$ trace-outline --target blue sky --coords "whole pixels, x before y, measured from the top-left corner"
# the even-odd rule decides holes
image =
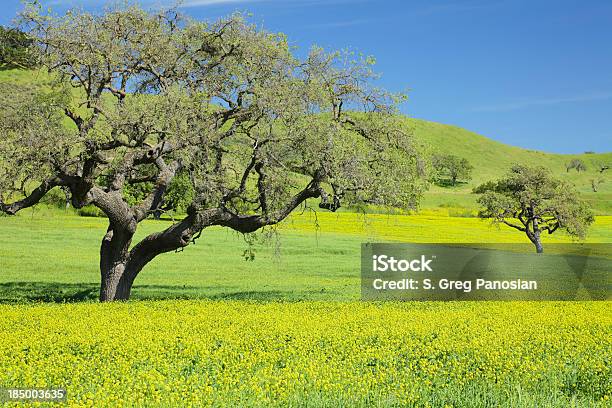
[[[401,109],[410,116],[460,126],[512,145],[553,152],[570,153],[612,151],[612,1],[464,0],[185,0],[183,11],[199,19],[214,19],[237,10],[253,13],[252,19],[269,30],[285,32],[293,44],[304,50],[314,43],[332,49],[348,47],[376,57],[378,71],[384,74],[379,84],[393,91],[409,90],[409,100]],[[70,6],[79,5],[89,9],[100,8],[104,0],[42,0],[60,13]],[[3,0],[0,24],[7,24],[20,8],[20,0]],[[174,4],[172,1],[146,0],[140,2],[150,6]]]

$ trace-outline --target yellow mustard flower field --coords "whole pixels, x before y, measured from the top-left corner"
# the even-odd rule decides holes
[[[612,389],[612,319],[609,302],[450,302],[446,303],[280,302],[171,300],[155,302],[141,301],[124,304],[0,305],[0,383],[8,387],[26,384],[37,387],[66,387],[68,406],[82,407],[211,406],[330,406],[609,406]]]

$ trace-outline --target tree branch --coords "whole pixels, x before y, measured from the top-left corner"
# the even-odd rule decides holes
[[[189,244],[194,236],[208,226],[216,224],[221,217],[223,217],[224,212],[219,209],[210,209],[197,212],[191,207],[186,218],[162,231],[151,234],[146,237],[133,247],[129,254],[126,270],[128,274],[136,274],[150,261],[160,254],[176,250]]]
[[[549,235],[550,234],[554,233],[561,225],[558,219],[553,219],[555,220],[551,220],[545,224],[545,226],[540,228],[543,231],[547,231]],[[552,224],[549,222],[552,221]]]
[[[276,224],[284,219],[296,208],[307,199],[318,197],[320,193],[317,181],[313,181],[305,188],[299,192],[280,210],[270,217],[259,215],[239,215],[233,214],[221,208],[209,209],[200,211],[196,211],[193,207],[188,210],[188,216],[178,223],[174,224],[165,230],[151,234],[138,243],[130,252],[127,270],[137,272],[159,254],[179,249],[189,245],[193,238],[205,228],[214,225],[227,226],[239,232],[246,233],[253,232],[264,226]]]
[[[258,163],[255,167],[255,169],[258,175],[257,185],[258,193],[258,197],[260,205],[261,210],[263,214],[268,214],[268,202],[266,188],[265,184],[266,182],[266,175],[262,163]]]
[[[228,213],[215,225],[225,226],[242,233],[251,233],[265,226],[276,224],[286,218],[292,211],[309,198],[315,198],[320,196],[320,189],[317,181],[313,180],[308,186],[293,196],[285,206],[271,215],[262,214],[250,215],[240,215]]]
[[[22,209],[30,207],[36,204],[53,188],[57,186],[63,185],[61,179],[57,177],[52,177],[52,178],[45,180],[26,197],[10,204],[6,204],[0,201],[0,211],[12,216]]]
[[[139,204],[132,208],[137,222],[139,222],[145,219],[151,211],[158,209],[161,203],[168,186],[181,166],[180,160],[175,161],[168,166],[160,156],[155,162],[160,171],[156,181],[156,185],[148,196]]]
[[[506,225],[507,225],[520,231],[525,232],[527,228],[511,223],[504,219],[503,219],[500,221]]]

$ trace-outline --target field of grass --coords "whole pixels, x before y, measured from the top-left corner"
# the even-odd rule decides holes
[[[245,261],[242,254],[249,247],[242,236],[222,228],[207,228],[198,241],[180,253],[165,254],[155,259],[135,281],[134,298],[187,297],[275,300],[355,300],[359,298],[360,243],[365,242],[434,242],[496,243],[529,242],[524,235],[508,227],[491,226],[487,221],[474,218],[370,214],[366,216],[348,213],[320,213],[295,214],[278,229],[278,234],[255,244],[255,261]],[[55,211],[26,211],[18,217],[0,217],[0,301],[97,299],[99,281],[98,258],[100,241],[107,227],[105,219],[78,217]],[[587,242],[612,242],[612,217],[599,216],[590,230]],[[146,221],[139,227],[137,239],[169,225],[170,221]],[[559,233],[544,238],[544,243],[572,242],[570,238]]]
[[[206,230],[199,241],[178,254],[165,254],[148,266],[135,282],[134,300],[127,304],[96,304],[98,284],[97,251],[105,226],[105,219],[78,217],[47,209],[0,218],[0,302],[0,362],[0,388],[25,385],[35,387],[66,386],[70,406],[338,406],[519,406],[607,406],[612,393],[612,317],[609,312],[610,302],[446,302],[360,303],[359,250],[363,241],[448,242],[524,242],[524,238],[513,230],[493,227],[481,219],[432,216],[361,215],[345,213],[296,214],[265,242],[255,244],[255,261],[245,261],[241,254],[248,247],[242,236],[220,229]],[[591,230],[589,242],[611,242],[612,217],[599,217]],[[139,237],[167,225],[168,221],[146,221],[140,228]],[[570,242],[566,236],[554,234],[548,242]]]
[[[548,168],[555,176],[575,185],[583,198],[588,201],[598,214],[612,214],[612,180],[610,169],[600,174],[597,165],[601,163],[612,165],[612,152],[585,154],[556,154],[525,149],[504,144],[462,128],[418,119],[409,119],[416,140],[438,154],[451,154],[468,159],[474,167],[473,178],[469,183],[459,184],[454,187],[445,187],[433,186],[426,194],[421,206],[428,209],[438,208],[442,212],[447,212],[449,207],[451,213],[463,212],[468,214],[476,209],[476,196],[471,193],[472,188],[482,183],[502,176],[515,163],[533,166],[540,165]],[[580,159],[585,163],[587,170],[579,173],[574,170],[567,172],[564,165],[573,159]],[[602,179],[597,192],[592,192],[591,179]]]

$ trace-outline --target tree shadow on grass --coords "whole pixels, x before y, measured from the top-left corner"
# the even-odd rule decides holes
[[[268,301],[298,301],[317,298],[325,292],[325,290],[294,291],[263,290],[259,291],[246,291],[228,287],[216,286],[159,285],[135,285],[132,290],[131,300],[161,300],[182,299],[223,300]],[[99,283],[27,282],[7,282],[0,284],[0,304],[39,303],[61,303],[94,302],[98,300],[99,294]]]
[[[4,283],[0,283],[0,303],[29,303],[33,302],[52,303],[68,303],[97,301],[99,298],[99,283],[73,283],[51,282],[8,282]],[[199,289],[195,287],[179,286],[155,285],[134,286],[133,292],[137,292],[140,296],[134,296],[134,298],[141,299],[150,299],[177,298],[181,291]],[[143,288],[145,293],[139,293]]]
[[[239,291],[237,292],[226,292],[213,295],[206,297],[212,300],[236,300],[269,301],[273,301],[286,300],[291,298],[290,293],[284,293],[280,291]]]
[[[448,187],[452,188],[464,186],[465,185],[469,183],[466,181],[462,181],[458,180],[454,183],[453,184],[452,180],[446,179],[439,179],[434,182],[437,186],[444,187]]]
[[[98,299],[99,290],[99,286],[91,283],[74,284],[70,283],[48,282],[8,282],[4,283],[0,283],[0,303],[26,303],[35,302],[58,303],[89,301]]]

